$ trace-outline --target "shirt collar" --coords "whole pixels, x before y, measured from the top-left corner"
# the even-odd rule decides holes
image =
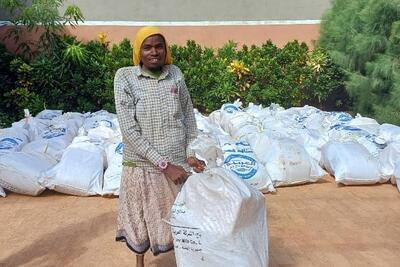
[[[159,77],[158,80],[161,80],[166,78],[169,74],[170,69],[170,65],[164,65],[162,68],[162,72]],[[139,77],[141,76],[144,77],[148,77],[142,70],[140,65],[139,64],[134,70],[135,75]]]

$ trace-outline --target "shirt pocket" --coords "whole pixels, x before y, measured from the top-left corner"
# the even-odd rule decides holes
[[[169,82],[165,84],[166,88],[166,96],[167,104],[169,112],[169,116],[176,119],[180,118],[182,114],[182,109],[179,96],[180,92],[180,87],[178,82],[176,81],[169,81]]]

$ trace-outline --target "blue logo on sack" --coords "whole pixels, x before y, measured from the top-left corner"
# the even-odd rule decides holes
[[[234,113],[234,112],[239,110],[238,107],[232,104],[228,104],[223,106],[223,110],[227,112],[228,113]]]
[[[124,144],[123,143],[119,143],[117,147],[115,149],[115,153],[121,154],[122,156],[123,152]]]
[[[17,146],[18,146],[19,143],[22,143],[22,140],[18,138],[4,138],[0,140],[0,149],[8,150],[13,148]]]
[[[381,140],[379,140],[377,136],[372,134],[370,134],[366,136],[366,139],[371,142],[375,144],[379,149],[383,149],[387,147],[387,146],[386,142],[385,142]]]
[[[352,120],[353,119],[351,115],[347,113],[343,112],[331,112],[330,114],[333,116],[337,117],[337,120],[341,122],[347,122]]]
[[[51,129],[47,131],[42,134],[42,138],[47,139],[51,139],[57,137],[62,136],[66,134],[66,128],[54,128],[56,129]]]
[[[340,131],[340,130],[352,132],[366,133],[367,135],[367,132],[359,128],[354,127],[350,126],[348,126],[340,124],[337,124],[333,126],[329,129],[334,129]]]
[[[253,177],[257,172],[258,170],[258,166],[257,161],[253,158],[252,157],[240,154],[230,154],[224,161],[224,165],[227,167],[242,179],[249,179]]]

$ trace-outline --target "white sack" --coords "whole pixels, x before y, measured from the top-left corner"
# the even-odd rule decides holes
[[[294,107],[284,110],[280,111],[276,113],[276,117],[284,123],[287,124],[291,124],[293,127],[293,124],[297,124],[299,125],[295,127],[303,126],[309,121],[313,120],[314,119],[320,119],[321,115],[316,113],[321,113],[321,111],[314,107],[310,106],[306,106],[302,107]],[[317,114],[317,117],[314,116]]]
[[[31,142],[26,145],[22,150],[25,152],[33,153],[37,154],[41,154],[53,160],[60,161],[65,149],[70,145],[75,135],[74,131],[72,131],[67,128],[60,128],[50,127],[42,133],[38,139]]]
[[[114,130],[111,128],[110,128],[107,126],[100,125],[99,127],[93,128],[87,130],[87,136],[88,136],[93,139],[100,139],[107,140],[110,142],[114,142],[117,140],[123,139],[116,129]]]
[[[294,136],[293,135],[293,139],[297,141],[300,145],[302,145],[309,155],[317,162],[319,162],[321,158],[321,147],[329,141],[329,137],[325,134],[321,134],[318,130],[310,129],[302,129],[304,130],[300,131],[298,135]]]
[[[315,182],[327,173],[318,165],[318,162],[311,158],[304,148],[293,139],[285,138],[274,139],[262,134],[255,134],[248,137],[248,140],[254,150],[256,156],[265,167],[270,177],[273,182],[274,186],[280,186],[300,184],[311,182]]]
[[[104,152],[97,145],[87,142],[83,142],[81,143],[73,143],[67,148],[62,156],[61,161],[51,169],[43,174],[43,176],[39,181],[39,183],[48,188],[62,193],[74,195],[85,196],[101,194],[103,185]]]
[[[57,147],[60,147],[65,148],[69,145],[70,145],[73,139],[76,135],[75,131],[72,131],[65,127],[59,127],[61,128],[54,127],[50,127],[45,131],[41,134],[39,139],[43,139],[48,140],[48,141],[57,143]]]
[[[268,266],[268,241],[266,209],[265,200],[262,194],[248,185],[230,171],[219,167],[207,169],[202,173],[194,174],[189,177],[178,194],[172,209],[170,221],[172,228],[177,266],[182,267],[204,267],[227,266],[254,267],[263,267]]]
[[[83,147],[87,147],[86,146],[85,144],[89,144],[94,145],[98,148],[98,151],[102,154],[103,160],[103,169],[106,169],[108,165],[106,164],[108,163],[107,158],[106,148],[110,143],[103,139],[93,138],[89,136],[78,136],[73,139],[71,146],[74,147],[78,147],[82,146],[80,145],[81,143]],[[117,142],[122,142],[122,140],[117,140]]]
[[[5,197],[6,197],[6,194],[2,187],[0,187],[0,196]]]
[[[245,116],[245,111],[244,113],[241,109],[241,102],[238,101],[234,103],[229,103],[223,104],[220,110],[219,121],[219,123],[221,127],[224,131],[229,132],[229,122],[233,116],[239,114],[239,116],[241,115]]]
[[[7,153],[21,150],[23,146],[29,142],[28,135],[29,137],[28,131],[22,128],[14,127],[10,127],[12,128],[8,128],[0,129],[0,156]]]
[[[79,121],[74,119],[68,119],[62,116],[61,116],[52,120],[52,125],[50,125],[54,128],[66,128],[70,132],[72,136],[76,136],[81,125]]]
[[[216,135],[225,134],[225,132],[219,125],[214,123],[210,121],[208,117],[202,115],[198,110],[194,109],[195,116],[197,127],[198,130],[202,133],[212,135]]]
[[[268,133],[277,137],[289,137],[288,128],[288,127],[284,125],[283,121],[275,117],[266,117],[262,122],[262,127],[264,130],[264,132],[268,132]]]
[[[74,120],[78,128],[82,126],[85,119],[85,115],[81,113],[75,112],[68,112],[63,114],[63,118],[69,120]]]
[[[391,142],[393,143],[389,143],[387,147],[383,149],[379,156],[380,156],[379,161],[380,159],[380,168],[382,177],[389,179],[394,175],[395,167],[396,163],[400,161],[400,142]]]
[[[232,140],[221,138],[220,141],[220,145],[224,153],[224,167],[232,171],[239,177],[244,180],[255,188],[263,192],[271,192],[275,191],[270,177],[267,171],[261,163],[262,162],[258,162],[257,158],[249,144],[249,143],[243,140],[236,142]]]
[[[234,104],[224,104],[221,109],[221,128],[228,133],[235,139],[240,139],[250,133],[255,132],[261,132],[263,128],[261,121],[249,113],[245,112],[240,109],[241,103],[236,101]]]
[[[119,143],[115,144],[110,144],[106,151],[107,155],[107,161],[108,167],[104,174],[104,181],[102,195],[119,195],[119,192],[121,180],[123,165],[122,167],[123,157],[123,147],[124,147],[123,143]]]
[[[374,119],[366,117],[363,117],[359,114],[357,114],[357,115],[353,120],[349,121],[349,126],[351,126],[359,128],[366,131],[371,134],[377,134],[380,126],[378,122]]]
[[[345,125],[334,125],[336,126],[332,126],[328,133],[330,140],[337,141],[357,141],[358,138],[369,135],[369,133],[359,128],[351,126]]]
[[[307,129],[316,131],[321,132],[321,133],[326,131],[326,125],[322,124],[325,117],[324,113],[319,110],[317,110],[313,112],[308,114],[302,114],[304,115],[298,117],[297,120],[299,124],[303,126]]]
[[[87,132],[90,129],[96,128],[100,126],[102,126],[110,128],[114,130],[116,130],[117,126],[115,122],[116,116],[115,114],[106,112],[107,111],[100,111],[90,115],[90,117],[86,118],[83,124],[83,126]]]
[[[335,125],[329,130],[328,135],[331,141],[342,141],[340,142],[348,141],[355,141],[364,146],[369,152],[371,154],[376,158],[378,158],[381,151],[386,145],[385,140],[376,135],[371,134],[364,130],[359,128],[347,125]]]
[[[45,188],[38,183],[38,179],[40,179],[42,172],[47,170],[53,166],[47,162],[48,161],[35,155],[23,152],[13,152],[4,156],[0,156],[0,186],[10,191],[21,194],[36,196],[43,192]]]
[[[49,120],[41,119],[29,116],[17,122],[12,123],[12,127],[20,128],[24,129],[28,131],[29,141],[32,141],[38,139],[43,132],[47,129],[48,129],[51,124],[51,120]]]
[[[236,139],[242,139],[246,137],[248,135],[254,133],[259,133],[263,131],[263,128],[261,123],[254,122],[250,122],[250,123],[245,124],[235,127],[232,128],[231,132],[231,136]]]
[[[371,154],[377,159],[379,159],[379,156],[382,151],[387,145],[387,143],[382,139],[375,135],[371,134],[372,135],[365,136],[358,139],[357,138],[357,142],[364,146],[369,152]]]
[[[62,115],[62,110],[48,110],[46,109],[38,113],[35,117],[39,119],[50,120],[51,120],[57,117]]]
[[[322,153],[321,164],[327,169],[330,174],[334,176],[337,183],[341,183],[346,185],[359,184],[373,184],[381,181],[380,176],[379,163],[377,159],[369,153],[367,149],[359,143],[351,141],[345,142],[337,142],[331,141],[322,147]]]
[[[400,162],[397,162],[395,168],[393,179],[392,183],[393,182],[395,181],[397,185],[398,190],[400,193]]]
[[[223,128],[234,138],[238,139],[247,134],[253,132],[261,132],[262,130],[262,124],[257,119],[246,113],[243,112],[237,113],[231,116],[227,122],[223,122]]]
[[[379,136],[385,140],[387,142],[394,142],[399,141],[400,143],[400,127],[395,125],[389,124],[381,124],[379,128]]]
[[[38,139],[27,144],[23,147],[21,151],[23,152],[40,155],[45,158],[47,158],[47,160],[50,164],[55,165],[61,158],[65,148],[65,145],[52,139]]]
[[[216,110],[212,112],[211,112],[208,117],[208,119],[212,124],[216,124],[215,125],[220,127],[221,123],[221,110]]]

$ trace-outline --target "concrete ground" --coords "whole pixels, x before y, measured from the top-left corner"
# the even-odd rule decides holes
[[[400,266],[400,195],[395,186],[388,184],[368,186],[337,186],[331,177],[326,177],[322,181],[316,184],[279,188],[277,193],[265,195],[268,209],[270,266]],[[114,242],[116,214],[118,198],[78,197],[47,191],[37,198],[9,193],[6,198],[0,198],[0,266],[97,266],[135,266],[135,256],[126,248],[125,244]],[[156,257],[146,255],[147,266],[158,266],[167,267],[175,265],[173,252]]]

